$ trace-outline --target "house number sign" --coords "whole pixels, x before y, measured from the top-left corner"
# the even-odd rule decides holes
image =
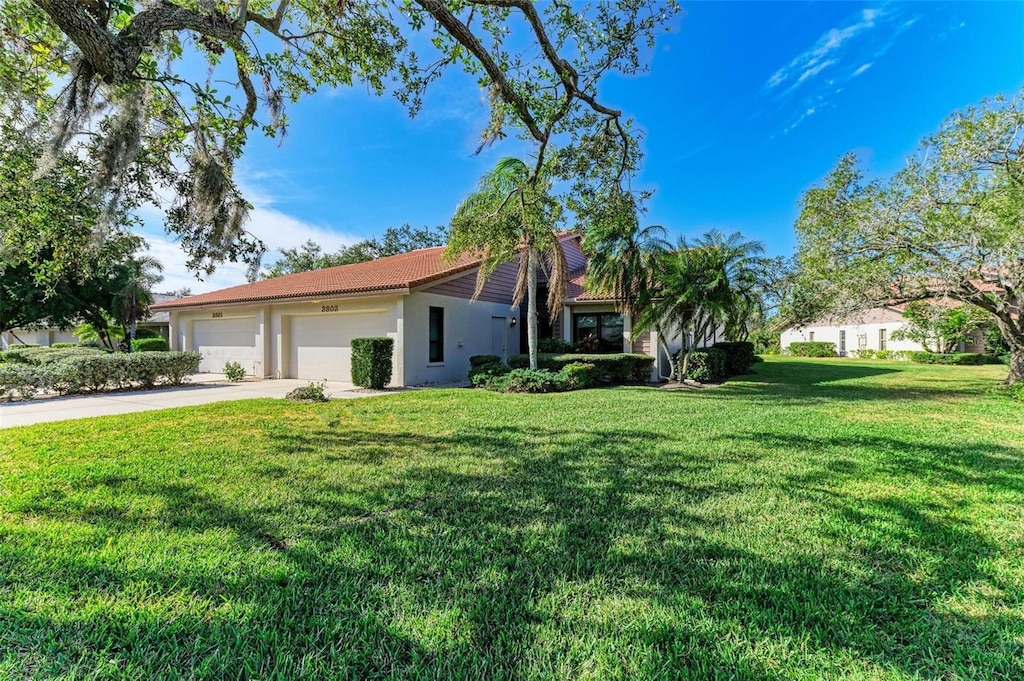
[[[339,312],[339,305],[324,305],[320,308],[322,312]]]
[[[222,318],[223,316],[223,312],[213,312],[212,314],[212,318]]]

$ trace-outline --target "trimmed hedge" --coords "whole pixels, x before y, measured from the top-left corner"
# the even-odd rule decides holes
[[[540,353],[538,357],[538,368],[558,373],[568,364],[579,363],[594,364],[602,383],[618,384],[633,383],[648,383],[655,358],[647,355],[629,353],[607,354],[560,354]],[[529,367],[529,356],[524,354],[509,356],[508,365],[513,369]]]
[[[711,347],[724,352],[726,356],[725,365],[726,376],[738,375],[750,373],[752,365],[759,360],[755,352],[754,343],[743,341],[735,342],[719,342]]]
[[[600,373],[596,365],[592,363],[574,362],[564,366],[560,373],[564,376],[567,382],[567,390],[574,390],[590,388],[596,386],[600,381]]]
[[[559,338],[544,338],[538,340],[538,352],[543,353],[556,354],[571,353],[573,349],[572,344]]]
[[[793,342],[787,347],[793,356],[804,357],[833,357],[837,356],[835,343],[814,341],[815,342]]]
[[[46,390],[67,394],[136,387],[148,388],[158,385],[181,385],[189,375],[197,372],[202,356],[197,352],[140,353],[136,354],[94,352],[85,354],[69,355],[57,361],[41,363],[10,362],[0,365],[0,391],[9,398],[15,394],[27,399],[39,391]]]
[[[908,357],[912,362],[926,364],[961,365],[982,365],[988,362],[986,355],[977,353],[934,353],[922,351],[908,352]]]
[[[393,338],[386,338],[372,337],[368,338],[356,338],[352,340],[351,374],[353,383],[359,386],[378,390],[382,390],[391,381],[392,373]]]
[[[469,358],[471,368],[481,367],[493,364],[502,364],[501,356],[485,354],[486,355],[474,355]]]
[[[677,357],[678,367],[677,375],[682,376],[686,379],[696,381],[700,383],[711,383],[719,381],[728,376],[728,354],[720,348],[707,348],[694,350],[690,356],[685,376],[682,370],[684,353],[680,353]]]
[[[42,366],[80,357],[89,357],[108,354],[105,350],[98,348],[77,346],[65,347],[18,346],[6,353],[8,362],[16,362],[28,364],[35,366]]]
[[[544,369],[533,370],[526,368],[517,368],[494,378],[487,385],[488,389],[504,392],[517,393],[540,393],[563,392],[569,389],[567,379],[561,371],[555,372]]]
[[[137,338],[131,342],[131,349],[133,353],[140,352],[162,352],[169,351],[169,346],[166,340],[162,337],[156,337],[154,338]]]

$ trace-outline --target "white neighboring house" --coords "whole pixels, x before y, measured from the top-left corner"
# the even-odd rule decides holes
[[[905,328],[907,323],[902,315],[906,305],[894,305],[869,309],[844,317],[830,317],[815,321],[801,327],[790,327],[781,333],[781,347],[785,350],[792,342],[832,342],[840,356],[855,356],[858,350],[887,351],[921,351],[925,349],[920,343],[908,340],[895,341],[891,339],[893,332]],[[958,351],[984,353],[984,335],[975,333],[971,343],[961,345]]]
[[[56,343],[75,343],[79,340],[73,335],[73,329],[61,329],[54,327],[37,327],[28,329],[17,328],[0,334],[0,350],[6,350],[11,346],[22,344],[33,344],[48,347]],[[152,311],[146,319],[138,321],[137,326],[141,329],[148,329],[168,339],[169,333],[169,313],[160,311]],[[174,296],[163,294],[153,294],[154,304],[176,300]]]

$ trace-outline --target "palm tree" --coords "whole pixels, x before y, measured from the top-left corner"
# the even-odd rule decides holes
[[[588,290],[608,295],[616,301],[617,312],[633,314],[650,304],[655,263],[669,248],[664,228],[660,226],[640,227],[632,195],[618,194],[607,202],[604,210],[589,224],[581,244],[588,257],[585,281]]]
[[[114,341],[124,339],[123,330],[113,318],[104,313],[102,317],[104,323],[94,322],[85,322],[77,326],[73,332],[80,343],[89,343],[94,342],[110,350],[115,350]]]
[[[505,158],[481,178],[475,191],[459,205],[452,220],[446,258],[452,261],[465,253],[481,259],[474,298],[480,294],[487,280],[501,264],[518,259],[519,265],[512,305],[519,305],[525,295],[528,303],[527,324],[530,368],[537,369],[537,272],[543,265],[548,273],[548,308],[551,321],[555,321],[566,293],[568,282],[568,267],[562,245],[554,229],[561,220],[561,209],[550,193],[550,183],[541,175],[533,175],[526,163],[516,158]]]
[[[685,376],[692,353],[700,339],[708,336],[710,332],[722,325],[733,327],[744,324],[752,309],[749,300],[755,289],[756,269],[763,247],[759,242],[747,241],[737,232],[725,237],[714,229],[692,243],[681,238],[676,249],[656,259],[651,276],[656,285],[647,304],[639,309],[635,325],[638,330],[655,329],[664,344],[663,328],[677,329],[683,336],[684,355],[680,373]]]
[[[121,285],[115,297],[115,303],[122,326],[127,326],[125,335],[131,341],[135,341],[138,318],[147,316],[149,307],[153,303],[152,288],[163,279],[162,273],[163,267],[161,263],[151,256],[140,256],[129,259],[124,265],[120,274]]]

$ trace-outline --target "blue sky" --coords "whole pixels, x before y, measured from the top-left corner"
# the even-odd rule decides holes
[[[1011,93],[1024,86],[1024,2],[897,3],[821,2],[682,2],[683,14],[650,54],[650,72],[636,77],[607,79],[600,92],[604,101],[627,112],[645,132],[645,167],[634,186],[655,190],[644,223],[663,225],[671,235],[696,236],[713,227],[763,241],[769,254],[789,255],[795,244],[793,225],[802,192],[821,178],[845,151],[855,150],[872,172],[891,173],[950,112],[999,93]],[[239,179],[257,206],[250,229],[274,250],[314,239],[330,249],[402,224],[444,224],[479,176],[502,157],[522,150],[516,143],[503,143],[477,156],[473,153],[487,117],[483,99],[469,78],[455,76],[436,83],[415,120],[394,99],[373,97],[359,88],[320,93],[288,108],[292,128],[282,144],[255,137],[240,165]],[[196,292],[244,282],[244,268],[228,264],[201,283],[183,269],[184,259],[157,229],[148,230],[153,252],[168,266],[163,289],[189,286]]]

